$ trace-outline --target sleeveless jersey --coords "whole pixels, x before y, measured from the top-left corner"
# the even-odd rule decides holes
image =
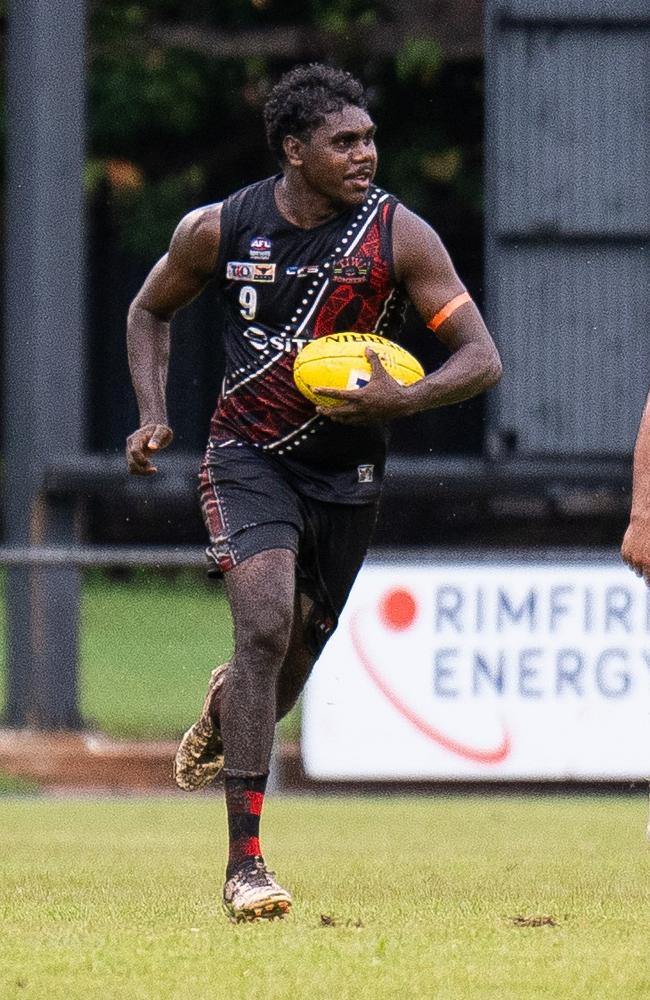
[[[210,448],[247,444],[258,448],[281,463],[305,494],[331,502],[366,503],[378,496],[385,463],[386,427],[379,423],[362,427],[344,426],[316,414],[314,405],[300,394],[293,381],[293,362],[298,351],[306,342],[337,331],[375,332],[394,340],[398,339],[406,303],[395,282],[392,253],[392,221],[398,199],[372,185],[363,203],[317,227],[308,230],[293,225],[280,214],[273,194],[279,175],[254,184],[228,197],[222,205],[220,249],[215,274],[224,313],[225,378],[210,428]]]

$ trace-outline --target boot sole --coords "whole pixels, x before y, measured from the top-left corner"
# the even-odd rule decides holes
[[[278,899],[264,901],[236,911],[227,903],[223,902],[223,908],[226,915],[232,923],[239,923],[252,922],[258,920],[266,920],[281,919],[288,915],[291,909],[291,901],[284,899]]]

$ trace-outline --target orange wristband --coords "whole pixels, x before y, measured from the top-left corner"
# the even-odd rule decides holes
[[[435,332],[460,306],[472,300],[468,292],[463,292],[456,296],[440,309],[427,324],[430,329]]]

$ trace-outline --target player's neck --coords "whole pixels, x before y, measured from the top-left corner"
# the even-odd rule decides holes
[[[282,216],[293,225],[306,229],[316,228],[339,215],[345,211],[345,205],[334,203],[331,199],[315,190],[305,182],[301,175],[292,173],[283,175],[275,186],[274,193],[276,205]]]

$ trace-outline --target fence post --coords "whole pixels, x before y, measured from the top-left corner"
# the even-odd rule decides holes
[[[46,501],[43,491],[44,468],[59,456],[81,453],[83,445],[84,339],[83,335],[84,263],[84,73],[85,0],[9,0],[7,54],[7,189],[4,432],[4,511],[6,539],[15,544],[70,542],[75,538],[73,501],[67,500]],[[8,689],[5,720],[9,725],[54,729],[80,726],[77,698],[78,625],[80,577],[77,567],[11,568],[7,582],[7,645]]]

